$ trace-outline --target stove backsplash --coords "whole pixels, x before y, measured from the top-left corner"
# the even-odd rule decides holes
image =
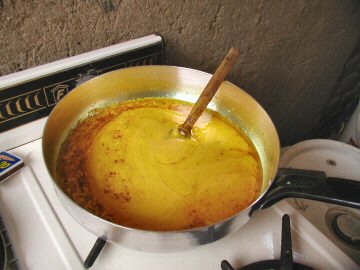
[[[38,78],[10,87],[0,89],[0,133],[46,116],[50,113],[54,106],[68,93],[77,86],[90,79],[101,74],[114,70],[127,67],[142,65],[157,65],[164,64],[164,41],[161,37],[161,42],[148,45],[124,53],[116,54],[106,58],[63,70],[47,76]]]

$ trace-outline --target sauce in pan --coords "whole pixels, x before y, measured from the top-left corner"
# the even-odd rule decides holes
[[[191,138],[186,138],[174,132],[190,112],[192,104],[177,100],[162,98],[146,98],[123,102],[92,111],[90,116],[80,122],[69,135],[61,149],[57,167],[57,178],[60,185],[67,194],[81,206],[99,216],[118,224],[135,228],[150,230],[178,230],[199,227],[215,223],[231,216],[250,205],[259,195],[261,187],[262,171],[258,153],[243,131],[216,112],[207,109],[195,124]]]

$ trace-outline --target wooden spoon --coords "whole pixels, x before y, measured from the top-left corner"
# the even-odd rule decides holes
[[[239,55],[239,49],[231,47],[230,49],[225,57],[204,89],[196,102],[187,118],[183,124],[179,125],[178,130],[181,134],[187,137],[191,137],[191,130],[195,123],[206,108],[209,103],[228,74],[235,63]]]

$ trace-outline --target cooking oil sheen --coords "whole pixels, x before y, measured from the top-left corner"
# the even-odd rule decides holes
[[[78,203],[89,210],[113,222],[126,226],[148,230],[178,230],[194,228],[216,223],[233,215],[250,205],[257,197],[261,188],[262,171],[258,153],[243,131],[215,111],[206,110],[196,123],[192,131],[192,136],[188,139],[177,132],[178,126],[184,122],[191,109],[192,104],[177,100],[161,98],[146,98],[115,104],[95,111],[86,119],[79,123],[70,135],[63,147],[59,161],[59,181]],[[77,181],[81,183],[76,190],[73,183]]]

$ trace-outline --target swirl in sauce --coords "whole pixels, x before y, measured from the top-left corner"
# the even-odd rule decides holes
[[[58,182],[63,189],[73,200],[86,209],[101,217],[121,225],[148,230],[176,230],[187,229],[209,225],[230,217],[248,206],[258,197],[261,187],[262,172],[258,153],[243,131],[216,112],[207,109],[194,126],[191,138],[185,138],[173,131],[183,122],[190,111],[192,104],[173,99],[159,98],[145,98],[120,103],[92,111],[90,116],[79,122],[63,144],[58,160],[57,173]]]

